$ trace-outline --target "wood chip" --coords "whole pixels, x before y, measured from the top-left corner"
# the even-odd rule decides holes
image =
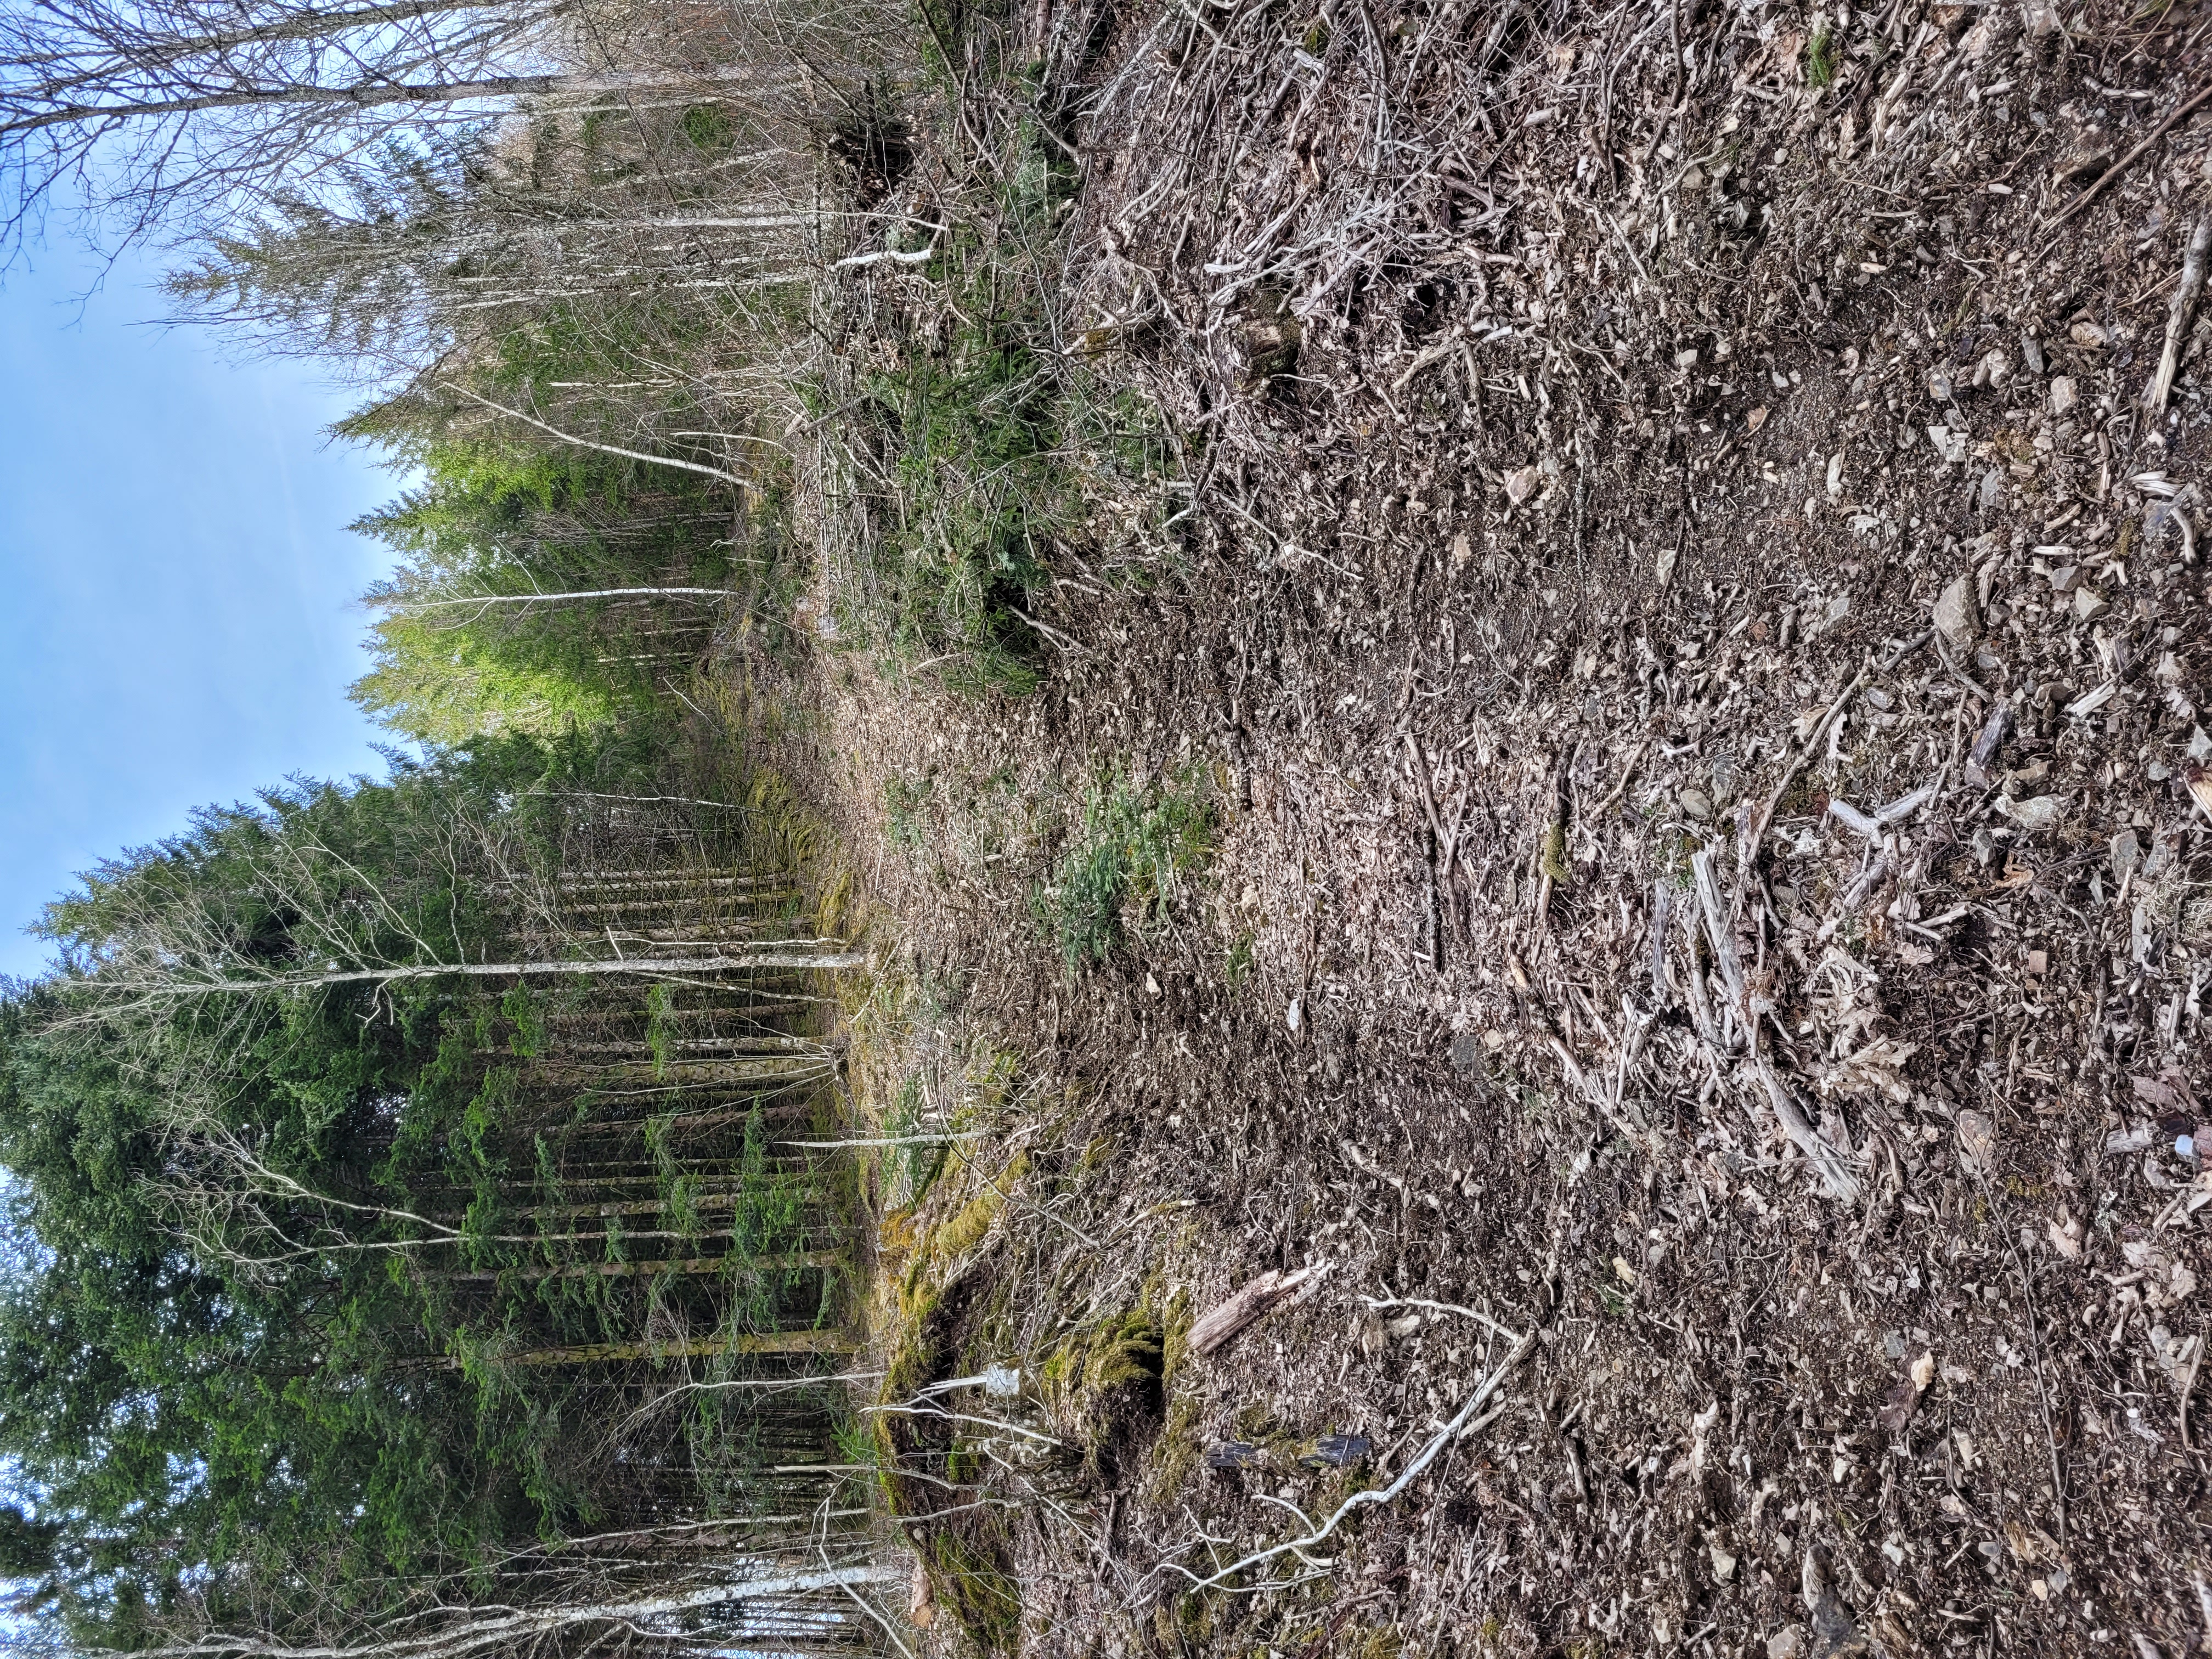
[[[1205,1357],[1221,1348],[1242,1331],[1321,1281],[1334,1266],[1327,1261],[1310,1265],[1286,1274],[1278,1271],[1269,1271],[1251,1280],[1194,1323],[1188,1340],[1192,1352]]]

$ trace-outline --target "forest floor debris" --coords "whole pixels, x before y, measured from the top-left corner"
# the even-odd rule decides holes
[[[2212,148],[2199,12],[1898,4],[1860,12],[1658,4],[1553,10],[1439,0],[1373,7],[1039,8],[1025,25],[1081,178],[1064,211],[1066,301],[1097,372],[1159,410],[1183,466],[1182,507],[1057,532],[1028,695],[961,692],[900,659],[822,651],[811,787],[845,835],[909,1014],[906,1069],[957,1130],[933,1186],[884,1184],[887,1263],[930,1278],[937,1364],[1021,1365],[1024,1408],[1081,1457],[946,1439],[931,1451],[1000,1501],[993,1558],[1029,1652],[1220,1653],[2188,1651],[2206,1640],[2203,1437],[2185,1423],[2202,1355],[2203,998],[2212,981],[2212,859],[2199,810],[2212,605],[2198,551],[2209,323],[2187,319]],[[1114,787],[1175,787],[1195,802],[1172,881],[1073,951],[1054,933]],[[1191,1312],[1327,1261],[1324,1285],[1209,1354]],[[1157,1359],[1088,1370],[1090,1350],[1133,1320]],[[1351,1474],[1295,1455],[1326,1433],[1380,1449]],[[930,1644],[1015,1640],[1001,1604],[981,1627],[935,1624]],[[1467,1401],[1526,1358],[1474,1433]]]

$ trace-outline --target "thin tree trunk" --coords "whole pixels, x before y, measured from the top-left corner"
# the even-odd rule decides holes
[[[829,1589],[890,1583],[900,1576],[893,1569],[868,1562],[801,1572],[729,1579],[720,1583],[654,1597],[524,1610],[357,1644],[295,1646],[255,1636],[215,1633],[193,1643],[143,1650],[146,1659],[450,1659],[493,1644],[524,1645],[532,1638],[582,1624],[634,1625],[725,1605]]]
[[[484,605],[582,600],[636,596],[744,597],[738,591],[690,586],[664,586],[657,587],[629,587],[507,595],[483,595],[434,600],[413,601],[379,600],[392,609],[413,611],[467,605]]]
[[[531,1283],[546,1279],[643,1276],[664,1272],[682,1274],[703,1274],[728,1270],[734,1258],[727,1256],[605,1262],[528,1269],[426,1273],[424,1278],[440,1282],[487,1283],[508,1279]],[[778,1271],[802,1267],[826,1267],[842,1260],[842,1252],[818,1251],[742,1260],[744,1267],[757,1271]]]
[[[484,9],[483,0],[401,0],[398,3],[347,9],[301,12],[279,21],[185,40],[161,42],[161,51],[173,60],[222,52],[267,41],[309,39],[349,30],[421,20],[445,13]],[[548,16],[567,8],[556,5],[546,9]]]
[[[387,983],[453,976],[504,978],[535,975],[672,975],[748,969],[843,969],[866,965],[866,955],[855,951],[811,951],[810,946],[842,945],[842,939],[788,939],[775,946],[737,956],[598,960],[548,960],[530,962],[398,965],[374,969],[342,969],[316,975],[173,983],[158,988],[158,994],[183,996],[227,992],[301,989],[349,983]]]
[[[451,382],[440,382],[442,387],[538,429],[563,442],[626,459],[692,471],[743,487],[745,481],[724,470],[675,458],[640,452],[569,434],[530,415],[503,406]]]
[[[672,82],[672,77],[647,72],[599,76],[554,74],[500,76],[463,81],[416,83],[377,80],[344,88],[296,82],[128,102],[60,105],[0,121],[0,143],[54,126],[186,116],[216,110],[293,106],[362,110],[404,105],[422,106],[575,93],[610,92]],[[708,81],[743,80],[750,71],[744,66],[730,66],[690,77]],[[43,101],[36,86],[14,91],[5,100],[18,107]]]
[[[507,1357],[507,1364],[531,1366],[584,1364],[650,1358],[700,1358],[728,1353],[762,1354],[799,1354],[852,1353],[858,1346],[851,1334],[842,1329],[786,1331],[704,1338],[664,1343],[641,1342],[585,1345],[529,1351]]]

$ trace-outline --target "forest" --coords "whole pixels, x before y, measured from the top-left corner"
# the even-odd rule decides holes
[[[98,865],[37,921],[56,965],[0,998],[0,1641],[172,1659],[586,1659],[586,1655],[1386,1659],[2183,1654],[2212,1646],[2212,1468],[2202,1425],[2206,991],[2212,980],[2212,608],[2198,531],[2212,398],[2212,15],[2202,0],[0,0],[0,252],[61,236],[162,256],[168,318],[339,379],[353,400],[335,435],[390,467],[358,704],[394,742],[379,776],[289,780]]]
[[[388,552],[391,574],[368,594],[374,665],[353,695],[400,742],[384,777],[285,782],[100,865],[39,921],[57,969],[9,988],[0,1024],[0,1161],[9,1173],[0,1447],[14,1641],[42,1648],[234,1655],[881,1650],[874,1515],[848,1453],[864,1215],[837,1073],[838,981],[866,960],[842,921],[803,809],[766,760],[747,660],[775,673],[790,624],[792,422],[805,418],[811,288],[859,182],[837,146],[889,129],[865,113],[824,134],[823,97],[869,98],[877,67],[824,46],[825,17],[493,4],[10,7],[0,26],[0,174],[15,246],[54,233],[167,254],[167,307],[239,347],[303,357],[358,390],[341,436],[389,464],[398,495],[355,528]]]

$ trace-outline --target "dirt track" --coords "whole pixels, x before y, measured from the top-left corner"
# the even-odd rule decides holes
[[[1782,9],[1379,9],[1346,0],[1312,19],[1255,6],[1040,23],[1041,57],[1089,91],[1074,279],[1127,378],[1190,439],[1197,506],[1177,557],[1139,592],[1072,549],[1047,687],[1026,702],[969,701],[840,667],[813,771],[915,996],[882,1066],[950,1103],[988,1048],[1019,1058],[909,1237],[1028,1153],[988,1235],[935,1273],[975,1310],[945,1330],[963,1358],[1042,1361],[1066,1334],[1141,1304],[1167,1328],[1164,1397],[1127,1406],[1085,1469],[1003,1477],[1028,1650],[1042,1653],[1777,1652],[1870,1641],[1890,1652],[2185,1651],[2207,1640],[2204,1437],[2188,1410],[2206,1328],[2199,1164],[2176,1152],[2209,1090],[2201,1003],[2212,977],[2212,803],[2191,800],[2212,654],[2200,535],[2207,333],[2185,327],[2164,414],[2147,410],[2191,225],[2206,215],[2212,121],[2184,119],[2063,224],[2058,216],[2212,71],[2206,15],[1911,6],[1816,19]],[[1218,846],[1195,899],[1100,967],[1070,975],[1033,917],[1094,778],[1191,776],[1213,776]],[[1445,1303],[1539,1338],[1492,1421],[1263,1594],[1188,1593],[1190,1581],[1304,1529],[1278,1498],[1316,1518],[1419,1454],[1510,1345],[1471,1314],[1366,1303]],[[1260,1272],[1326,1261],[1320,1289],[1206,1358],[1182,1348],[1182,1324]],[[1307,1468],[1296,1454],[1332,1430],[1373,1442],[1364,1468]],[[1837,1594],[1814,1616],[1801,1583],[1817,1548]],[[1253,1443],[1253,1467],[1209,1470],[1202,1449]]]

